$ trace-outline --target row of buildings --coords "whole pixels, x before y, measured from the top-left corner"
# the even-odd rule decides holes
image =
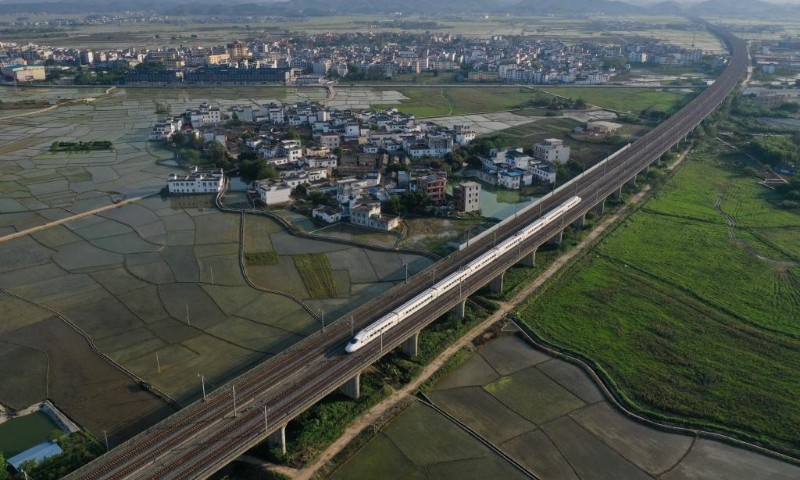
[[[473,38],[437,33],[415,34],[366,34],[354,33],[285,38],[259,38],[213,46],[167,46],[155,49],[137,48],[94,50],[34,45],[0,44],[0,64],[41,65],[47,60],[53,68],[78,65],[99,70],[109,70],[121,67],[132,69],[143,63],[155,68],[132,70],[125,75],[125,83],[248,84],[283,82],[315,83],[322,78],[348,78],[353,67],[373,79],[391,78],[396,72],[466,71],[465,79],[474,81],[497,80],[525,83],[564,83],[599,84],[607,82],[616,72],[613,59],[666,64],[682,64],[699,61],[704,53],[698,49],[687,50],[663,43],[650,42],[622,45],[605,45],[594,43],[569,44],[555,40],[539,40],[524,36]]]

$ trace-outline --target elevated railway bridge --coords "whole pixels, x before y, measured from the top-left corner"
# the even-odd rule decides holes
[[[493,233],[471,241],[468,246],[431,266],[389,291],[381,295],[281,353],[220,387],[210,394],[136,436],[66,477],[70,479],[173,479],[206,478],[253,446],[267,439],[272,444],[285,447],[285,428],[288,422],[330,393],[342,388],[345,394],[358,399],[360,372],[387,352],[401,345],[404,353],[416,354],[418,332],[443,314],[454,308],[462,313],[466,297],[488,284],[494,289],[501,289],[504,272],[515,263],[534,264],[536,248],[548,241],[559,242],[564,229],[572,223],[582,225],[587,212],[594,208],[602,209],[606,198],[620,193],[624,183],[633,181],[663,154],[680,142],[724,100],[745,73],[748,58],[745,43],[726,32],[708,27],[724,41],[731,52],[730,61],[720,77],[687,106],[634,143],[543,198],[538,203],[498,226]],[[573,196],[579,196],[583,201],[562,216],[461,283],[381,336],[380,342],[373,342],[348,355],[343,350],[353,334],[432,286],[436,281],[454,272]]]

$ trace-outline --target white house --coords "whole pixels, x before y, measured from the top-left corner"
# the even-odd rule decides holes
[[[338,160],[335,156],[328,157],[304,157],[303,162],[309,169],[324,168],[335,169],[338,165]]]
[[[327,147],[331,149],[336,148],[340,146],[340,135],[337,133],[320,133],[322,134],[315,135],[314,138],[321,146]]]
[[[498,185],[504,188],[512,190],[516,190],[520,189],[522,185],[523,172],[515,170],[510,171],[498,171]]]
[[[224,175],[222,169],[217,170],[201,171],[195,167],[188,175],[182,176],[175,174],[169,175],[167,186],[170,194],[198,194],[217,193],[221,191],[224,183]]]
[[[530,170],[534,177],[541,181],[553,184],[556,180],[556,172],[554,168],[550,164],[543,162],[536,162],[530,165]]]
[[[183,122],[181,117],[174,117],[174,118],[159,122],[154,125],[149,138],[151,140],[157,140],[168,139],[183,127]]]
[[[467,125],[454,125],[454,140],[456,144],[463,145],[467,145],[475,139],[476,135],[471,126]]]
[[[257,189],[260,201],[266,205],[272,205],[289,202],[292,189],[289,187],[284,185],[274,184],[268,181],[260,181]]]
[[[535,144],[533,148],[534,156],[539,159],[552,163],[565,163],[569,160],[570,154],[570,147],[564,144],[563,140],[551,138]]]
[[[364,204],[358,205],[351,209],[350,214],[350,222],[355,225],[376,229],[388,231],[398,227],[400,218],[381,214],[381,208],[379,203],[372,204]]]
[[[298,161],[302,158],[303,154],[303,150],[300,141],[296,140],[281,140],[278,154],[282,156],[288,157],[289,161],[292,162]]]
[[[329,207],[324,206],[320,206],[312,210],[312,218],[318,219],[327,223],[334,223],[340,221],[342,218],[340,212],[336,210]]]

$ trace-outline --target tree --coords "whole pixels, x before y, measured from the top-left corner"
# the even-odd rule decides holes
[[[185,144],[187,141],[186,135],[181,131],[179,130],[172,135],[171,139],[173,143],[177,146],[181,146]]]
[[[341,147],[335,147],[332,151],[333,154],[336,155],[337,159],[340,160],[341,160],[341,158],[343,151]]]
[[[259,158],[257,152],[254,150],[249,149],[243,151],[239,154],[238,159],[239,161],[252,160],[256,160]]]
[[[0,480],[11,480],[11,476],[6,468],[6,461],[1,451],[0,454]]]
[[[246,160],[239,163],[239,173],[242,180],[249,182],[266,179],[277,179],[279,176],[276,170],[263,159]]]
[[[574,107],[581,110],[586,108],[587,105],[585,100],[582,98],[578,98],[574,103]]]
[[[399,195],[392,195],[387,202],[382,203],[382,211],[388,214],[393,215],[400,215],[403,211],[403,203]]]
[[[225,146],[221,143],[215,140],[210,147],[209,151],[210,155],[213,160],[220,160],[225,158],[227,154],[227,150]]]
[[[404,193],[402,197],[403,210],[408,212],[417,213],[424,213],[430,204],[430,200],[428,196],[425,192],[419,191],[409,192]]]
[[[181,159],[187,162],[194,164],[198,163],[200,159],[200,154],[197,150],[189,149],[179,149],[179,155]]]
[[[306,197],[307,195],[307,185],[305,184],[299,184],[294,190],[292,193],[295,197],[302,198]]]

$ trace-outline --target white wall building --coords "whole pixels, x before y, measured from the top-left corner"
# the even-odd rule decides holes
[[[221,191],[224,183],[224,175],[222,169],[217,170],[201,171],[195,167],[188,175],[182,176],[175,174],[169,175],[167,186],[170,194],[206,194],[211,193],[215,194]]]
[[[364,227],[388,231],[398,227],[400,218],[381,214],[381,208],[378,202],[373,204],[366,204],[358,205],[351,209],[350,214],[350,223]]]
[[[289,187],[284,185],[272,184],[266,180],[258,183],[258,192],[260,201],[266,205],[272,205],[289,202],[292,189]]]
[[[569,160],[570,154],[570,147],[564,144],[563,140],[550,138],[534,145],[533,150],[534,156],[539,159],[544,160],[550,163],[565,163]]]

